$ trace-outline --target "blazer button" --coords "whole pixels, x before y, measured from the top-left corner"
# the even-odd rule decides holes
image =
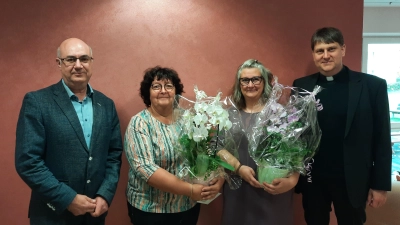
[[[90,183],[92,181],[88,180],[87,179],[87,183]]]
[[[90,161],[93,159],[90,155],[89,160]]]

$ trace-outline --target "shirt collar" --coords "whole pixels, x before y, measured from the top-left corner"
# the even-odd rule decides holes
[[[63,79],[62,78],[62,83],[65,89],[66,90],[69,97],[70,98],[72,98],[72,96],[76,96],[75,95],[65,83]],[[89,83],[88,85],[87,92],[87,96],[92,97],[93,93],[93,90],[91,86],[90,85]]]
[[[336,74],[330,77],[335,81],[338,82],[348,82],[349,80],[348,68],[347,67],[343,65],[343,68]],[[331,82],[329,81],[328,81],[326,76],[325,76],[320,73],[319,74],[319,81],[324,82]]]

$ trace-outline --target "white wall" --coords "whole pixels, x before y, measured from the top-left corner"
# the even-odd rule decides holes
[[[400,43],[400,7],[364,7],[363,30],[362,72],[367,72],[368,48],[368,44],[377,43]],[[399,103],[398,96],[398,95],[389,94],[389,102],[391,110],[396,110]],[[400,123],[395,123],[391,122],[392,131],[400,131]]]
[[[395,33],[400,34],[400,7],[364,7],[363,33]]]

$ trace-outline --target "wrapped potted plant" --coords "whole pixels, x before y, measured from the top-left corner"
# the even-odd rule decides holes
[[[249,136],[249,147],[250,155],[255,161],[258,167],[257,170],[258,181],[270,183],[276,178],[281,178],[286,177],[293,172],[298,172],[305,175],[305,165],[315,153],[318,147],[321,136],[321,131],[318,125],[317,118],[317,110],[322,110],[322,106],[319,102],[315,100],[315,95],[322,89],[317,85],[313,92],[300,91],[296,88],[288,87],[276,83],[263,110],[257,116],[257,121],[252,133]],[[288,99],[283,99],[285,90],[290,90],[291,94]]]
[[[196,86],[194,90],[196,97],[196,101],[191,101],[181,96],[179,100],[179,106],[176,110],[177,122],[181,128],[181,132],[178,138],[176,147],[185,161],[185,168],[181,173],[181,178],[189,181],[193,183],[197,183],[207,185],[213,178],[225,175],[224,169],[233,170],[235,169],[217,155],[218,147],[218,143],[224,143],[224,139],[231,137],[228,134],[232,124],[230,120],[228,111],[220,100],[222,92],[219,92],[216,97],[208,97],[204,91],[199,91]]]

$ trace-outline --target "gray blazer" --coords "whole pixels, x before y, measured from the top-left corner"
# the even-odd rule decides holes
[[[24,181],[32,190],[29,211],[29,218],[42,218],[43,224],[47,221],[58,221],[50,224],[77,224],[84,220],[94,220],[88,224],[95,224],[97,220],[105,220],[105,215],[99,218],[93,218],[89,216],[74,216],[66,209],[77,194],[82,194],[92,198],[99,196],[103,197],[110,205],[116,191],[121,163],[122,141],[118,116],[113,101],[98,91],[94,91],[92,98],[93,102],[93,124],[90,148],[87,146],[79,120],[69,97],[61,81],[48,87],[25,95],[18,120],[16,136],[15,164],[17,172]]]

